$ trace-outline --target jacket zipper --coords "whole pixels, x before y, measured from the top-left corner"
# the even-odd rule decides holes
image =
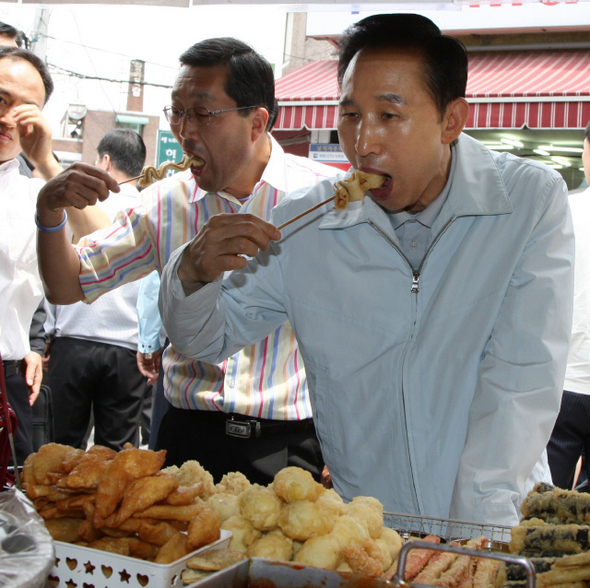
[[[452,223],[457,217],[453,216],[443,227],[428,248],[420,264],[419,268],[415,270],[400,248],[375,224],[370,220],[367,221],[369,225],[375,229],[400,255],[406,261],[412,272],[412,277],[411,292],[413,295],[413,318],[412,323],[413,327],[416,325],[418,312],[417,307],[417,300],[420,289],[419,283],[422,271],[428,256],[433,248]],[[416,512],[420,513],[421,511],[418,499],[412,463],[409,453],[409,439],[408,426],[406,416],[406,404],[405,391],[403,383],[403,369],[407,354],[407,346],[402,363],[402,387],[401,385],[404,424],[406,444],[409,459],[408,460],[411,478],[412,498]]]

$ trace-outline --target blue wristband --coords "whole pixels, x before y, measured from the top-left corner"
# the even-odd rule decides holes
[[[58,225],[53,227],[46,227],[39,223],[37,216],[37,211],[35,211],[35,223],[39,230],[43,232],[50,233],[57,232],[61,230],[65,227],[68,217],[67,212],[64,208],[64,218],[62,222]]]

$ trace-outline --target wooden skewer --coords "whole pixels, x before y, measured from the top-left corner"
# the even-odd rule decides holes
[[[126,180],[119,182],[118,185],[120,185],[141,179],[143,176],[143,174],[140,174],[140,175],[136,177],[130,178]]]
[[[290,224],[311,212],[328,203],[334,200],[336,196],[334,195],[326,200],[312,207],[279,226],[278,229],[279,230]]]

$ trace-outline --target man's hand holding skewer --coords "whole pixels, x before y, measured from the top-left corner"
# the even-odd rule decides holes
[[[271,241],[278,241],[281,237],[279,230],[273,225],[251,214],[220,214],[209,219],[184,251],[178,270],[178,276],[182,283],[185,295],[188,296],[198,290],[205,284],[213,281],[225,272],[245,267],[247,262],[246,257],[254,257],[260,250],[267,251]]]

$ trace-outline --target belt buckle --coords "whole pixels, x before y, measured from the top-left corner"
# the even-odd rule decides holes
[[[253,436],[257,438],[260,437],[261,427],[259,421],[253,420],[239,421],[232,417],[231,419],[226,421],[225,428],[226,435],[234,437],[245,438],[249,438]]]

